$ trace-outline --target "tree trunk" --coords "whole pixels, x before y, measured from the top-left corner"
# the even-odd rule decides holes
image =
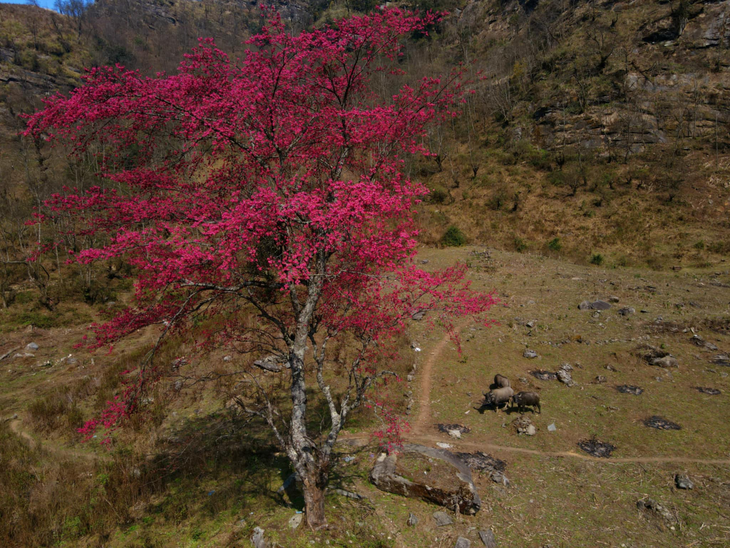
[[[327,527],[327,521],[325,515],[325,490],[327,481],[326,474],[320,473],[315,473],[308,477],[302,477],[303,492],[305,501],[305,510],[307,525],[314,530],[318,530]]]

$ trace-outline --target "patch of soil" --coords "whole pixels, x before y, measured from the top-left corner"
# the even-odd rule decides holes
[[[681,430],[681,426],[660,416],[653,416],[643,421],[645,426],[657,429],[666,430]]]
[[[725,318],[721,319],[705,319],[703,322],[706,327],[711,330],[718,333],[730,335],[730,318]]]
[[[464,434],[470,432],[470,428],[463,425],[457,424],[446,424],[438,423],[437,426],[438,430],[443,433],[448,433],[455,430],[459,432],[459,434]]]
[[[630,394],[637,396],[643,393],[644,390],[640,387],[631,385],[619,385],[621,386],[616,386],[616,390],[621,393]]]
[[[477,471],[504,472],[506,466],[506,462],[495,458],[490,455],[480,451],[469,453],[464,452],[455,454],[471,469]]]
[[[660,359],[670,355],[670,353],[650,345],[643,344],[637,347],[634,353],[639,357],[650,363],[654,359]]]
[[[701,393],[711,395],[720,395],[721,393],[722,392],[718,389],[707,387],[693,387]]]
[[[580,449],[589,454],[595,457],[602,458],[609,458],[611,454],[617,447],[612,444],[598,440],[595,436],[588,440],[582,440],[577,444]]]
[[[542,370],[534,370],[529,373],[536,378],[544,381],[557,380],[557,376],[556,373]]]

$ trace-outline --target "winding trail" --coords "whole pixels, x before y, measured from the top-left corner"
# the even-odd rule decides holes
[[[419,437],[425,433],[431,412],[431,394],[433,370],[434,365],[446,346],[451,341],[447,332],[431,351],[430,354],[424,362],[419,373],[418,414],[413,425],[413,435]],[[458,335],[467,322],[462,322],[455,327],[454,331]]]
[[[677,456],[663,456],[599,458],[570,451],[545,451],[493,444],[485,442],[469,442],[462,440],[449,440],[448,443],[456,450],[486,451],[484,450],[518,453],[538,456],[571,458],[585,461],[609,464],[634,463],[685,463],[719,465],[730,465],[730,459],[706,459]],[[418,372],[419,378],[418,413],[413,424],[412,433],[406,436],[404,441],[433,445],[439,442],[444,442],[444,438],[428,432],[431,414],[431,394],[434,366],[450,340],[448,332],[436,344]],[[340,436],[344,439],[364,441],[370,438],[365,434]],[[456,334],[460,332],[468,322],[464,321],[455,327]]]
[[[101,456],[94,453],[80,451],[65,447],[60,447],[48,444],[42,445],[45,451],[61,456],[66,456],[78,458],[89,461],[109,460]],[[31,434],[21,428],[22,420],[17,418],[9,420],[9,427],[11,431],[27,442],[33,450],[41,446],[41,443],[36,440]]]

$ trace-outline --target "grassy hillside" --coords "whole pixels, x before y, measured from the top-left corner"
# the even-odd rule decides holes
[[[505,306],[492,311],[498,324],[487,329],[467,321],[460,326],[464,354],[459,355],[443,333],[414,321],[403,349],[402,377],[416,361],[415,378],[390,386],[397,400],[412,391],[409,440],[423,444],[449,443],[454,451],[483,451],[505,462],[509,487],[494,482],[488,473],[473,472],[484,507],[476,516],[454,516],[454,525],[436,528],[431,515],[438,507],[375,490],[366,477],[379,451],[366,434],[379,423],[367,411],[354,418],[341,443],[332,486],[366,497],[358,501],[331,490],[326,501],[332,528],[321,533],[289,528],[288,522],[303,505],[298,489],[279,490],[290,473],[286,458],[277,451],[263,424],[247,422],[226,405],[227,386],[216,382],[203,389],[174,386],[181,377],[173,370],[147,402],[144,413],[115,435],[110,451],[100,446],[98,439],[83,444],[74,428],[99,409],[120,386],[119,373],[140,357],[152,334],[141,333],[114,350],[91,355],[73,348],[84,328],[25,329],[4,336],[0,356],[15,348],[0,368],[0,460],[0,540],[4,546],[247,546],[255,526],[265,529],[266,538],[283,546],[453,546],[459,535],[478,543],[479,530],[492,529],[500,545],[579,547],[588,543],[611,546],[721,546],[730,541],[726,527],[730,474],[730,431],[724,419],[730,385],[727,366],[714,361],[730,347],[727,302],[729,272],[701,267],[668,273],[574,265],[558,260],[470,247],[444,250],[425,249],[419,257],[432,269],[467,260],[474,285],[481,289],[497,288]],[[479,409],[480,398],[496,372],[506,375],[517,389],[538,391],[542,400],[542,414],[525,413],[538,429],[535,436],[518,435],[512,423],[520,414]],[[609,459],[594,459],[576,444],[595,437],[616,447]],[[677,358],[678,368],[652,367],[643,357],[648,344]],[[534,378],[532,371],[554,371],[569,362],[576,386]],[[215,352],[199,359],[199,371],[219,371],[236,363]],[[578,311],[580,300],[617,298],[610,311]],[[459,441],[437,431],[437,423],[460,423],[471,429]],[[643,422],[655,414],[677,423],[682,430],[653,430]],[[188,346],[178,340],[161,357],[166,363],[187,352]],[[689,474],[695,489],[681,492],[674,485],[675,473]],[[636,507],[648,497],[670,511],[667,515]],[[639,396],[618,391],[625,384],[643,389]],[[405,525],[410,511],[420,519],[416,528]],[[692,342],[695,333],[717,350]],[[535,349],[537,358],[524,358],[524,349]],[[617,312],[623,306],[636,309],[625,317]],[[30,341],[39,345],[38,351],[23,350]],[[93,318],[105,307],[85,310]],[[698,388],[718,390],[718,396],[700,392]],[[410,341],[422,350],[414,353]]]
[[[1,546],[247,546],[256,525],[278,546],[453,546],[460,535],[479,545],[477,531],[491,529],[502,546],[728,546],[730,432],[727,423],[729,328],[730,182],[730,35],[721,21],[730,20],[728,2],[501,2],[419,2],[416,7],[451,11],[429,38],[413,37],[399,65],[409,76],[381,79],[375,92],[387,98],[398,81],[446,73],[461,62],[472,87],[461,116],[431,131],[427,145],[433,156],[409,160],[405,170],[433,190],[418,210],[424,247],[419,257],[429,269],[466,261],[476,287],[497,290],[505,305],[493,311],[498,324],[488,329],[462,324],[463,355],[442,334],[415,321],[394,365],[405,381],[388,386],[388,396],[411,423],[410,440],[425,444],[448,443],[457,451],[483,451],[505,461],[509,487],[475,471],[475,480],[485,506],[475,517],[454,516],[454,525],[439,529],[432,520],[435,506],[379,492],[366,479],[379,448],[368,437],[379,421],[366,409],[353,417],[341,444],[332,487],[364,496],[356,500],[332,489],[327,500],[331,530],[317,533],[287,525],[303,505],[297,487],[279,490],[291,471],[262,424],[245,421],[229,403],[236,390],[224,381],[207,382],[204,390],[184,383],[175,359],[191,353],[192,341],[171,341],[161,360],[170,368],[140,416],[114,435],[111,450],[82,440],[76,429],[123,389],[121,372],[135,366],[152,341],[152,333],[140,332],[108,354],[75,349],[91,322],[103,319],[129,301],[132,269],[121,262],[66,266],[66,252],[92,244],[72,233],[73,218],[46,225],[28,225],[34,208],[65,185],[84,187],[98,182],[93,157],[67,158],[62,149],[18,137],[24,114],[38,108],[44,95],[77,87],[83,67],[118,62],[150,74],[175,67],[200,36],[214,36],[224,50],[242,56],[241,42],[262,24],[258,3],[100,0],[77,20],[28,6],[0,5],[0,532]],[[534,437],[519,435],[512,423],[518,414],[478,410],[481,395],[496,372],[507,375],[517,388],[541,393],[543,414],[526,413],[538,429]],[[278,3],[294,30],[374,8],[373,2]],[[196,367],[217,377],[237,364],[221,351],[196,356]],[[595,436],[616,446],[610,459],[592,458],[576,445]],[[576,387],[539,379],[531,372],[555,370],[570,363]],[[649,346],[677,357],[679,368],[663,369],[646,362]],[[578,311],[581,300],[618,298],[608,312]],[[457,441],[436,430],[437,423],[463,423],[471,431]],[[654,430],[644,424],[654,414],[677,423],[682,430]],[[61,238],[65,244],[37,259],[34,246]],[[674,474],[687,473],[696,485],[690,492],[675,488]],[[636,506],[650,497],[668,512]],[[617,390],[625,384],[644,390],[637,396]],[[405,525],[410,511],[420,519],[416,528]],[[537,359],[524,358],[524,349],[536,350]],[[697,333],[712,347],[690,340]]]

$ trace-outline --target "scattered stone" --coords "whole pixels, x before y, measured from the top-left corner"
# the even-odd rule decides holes
[[[419,310],[413,313],[411,317],[414,321],[421,321],[425,316],[427,312],[427,310],[423,309],[425,310]]]
[[[601,316],[601,312],[597,310],[592,313],[592,317],[596,319],[600,318]]]
[[[365,497],[357,493],[350,491],[338,488],[334,489],[333,488],[333,492],[339,495],[356,500],[363,500]]]
[[[413,513],[409,513],[409,516],[407,521],[407,525],[411,527],[413,527],[417,525],[419,520],[418,519]]]
[[[716,364],[721,366],[730,367],[730,357],[726,354],[718,354],[712,361],[712,363]]]
[[[677,473],[675,476],[675,483],[677,488],[685,490],[690,490],[694,488],[694,484],[687,475]]]
[[[605,367],[606,370],[614,372],[618,372],[618,370],[616,368],[609,364],[608,363]]]
[[[527,435],[532,436],[536,434],[536,428],[529,417],[525,416],[521,416],[511,422],[518,434],[523,434]]]
[[[668,522],[674,522],[676,520],[672,513],[664,506],[658,503],[654,499],[648,498],[637,501],[637,509],[648,511],[662,518]]]
[[[625,308],[621,308],[618,312],[619,315],[624,316],[628,316],[633,314],[636,312],[635,308],[631,307],[623,307]]]
[[[529,382],[527,378],[525,377],[519,377],[519,382],[523,384],[529,384]]]
[[[456,439],[461,439],[462,434],[469,433],[470,429],[464,425],[458,424],[444,424],[438,423],[437,427],[440,432],[445,433]]]
[[[556,430],[556,426],[554,423],[550,423],[552,424],[548,425],[547,430],[550,432],[555,432]]]
[[[490,455],[480,451],[472,453],[461,452],[456,454],[470,469],[481,472],[485,471],[492,472],[503,472],[506,467],[506,462],[495,458]]]
[[[497,544],[495,536],[491,530],[485,531],[479,531],[479,535],[480,539],[486,548],[497,548]]]
[[[31,342],[26,345],[25,350],[28,352],[34,352],[38,350],[40,348],[39,347],[35,342]]]
[[[610,296],[608,299],[609,302],[612,303],[617,303],[621,300],[616,296]]]
[[[481,501],[471,477],[471,472],[468,466],[454,454],[448,451],[414,444],[404,444],[399,452],[390,454],[382,453],[378,458],[370,474],[370,481],[381,490],[413,498],[419,498],[452,509],[456,509],[463,514],[474,514],[481,508]],[[428,474],[422,474],[423,469]]]
[[[287,363],[279,357],[274,355],[271,355],[257,360],[252,363],[257,367],[270,372],[280,372],[284,367],[288,367],[289,364]]]
[[[650,365],[657,366],[664,368],[674,368],[678,367],[678,360],[670,355],[659,358],[654,358],[649,361]]]
[[[533,320],[531,321],[530,321],[525,324],[526,326],[527,327],[531,329],[535,327],[536,323],[537,322]]]
[[[494,472],[491,474],[491,478],[493,482],[504,485],[506,487],[510,486],[510,482],[506,476],[501,472]]]
[[[281,494],[285,492],[294,482],[298,480],[298,475],[295,473],[291,473],[286,479],[280,487],[278,488],[277,493]]]
[[[594,436],[591,439],[578,442],[578,447],[588,454],[598,458],[609,458],[611,454],[616,448],[615,446],[607,442],[603,442],[599,440]]]
[[[593,302],[587,301],[582,301],[578,307],[581,310],[607,310],[611,308],[611,304],[604,301],[598,300]]]
[[[529,372],[536,378],[543,381],[556,380],[557,376],[555,373],[547,371],[541,370],[537,370]]]
[[[637,396],[643,393],[643,389],[637,386],[629,385],[619,385],[621,386],[616,386],[616,390],[622,393],[629,394]]]
[[[718,347],[712,343],[706,341],[700,336],[695,334],[691,337],[690,341],[697,346],[712,351],[717,351]]]
[[[645,345],[639,348],[639,351],[643,353],[643,357],[650,365],[657,366],[664,368],[674,367],[678,367],[678,361],[668,352],[649,345]]]
[[[606,382],[607,382],[607,378],[605,376],[599,375],[597,377],[596,375],[595,382],[597,384],[602,384]]]
[[[454,544],[454,548],[471,548],[471,541],[463,537],[458,537],[458,538],[455,545]]]
[[[721,391],[718,389],[707,387],[693,387],[701,393],[709,395],[720,395]]]
[[[439,448],[444,449],[449,449],[453,447],[451,444],[441,442],[437,442],[436,444]]]
[[[303,520],[304,515],[302,514],[294,514],[290,519],[288,522],[288,525],[290,529],[296,529],[299,527]]]
[[[435,521],[437,526],[440,527],[447,526],[453,524],[452,518],[446,513],[442,511],[438,511],[433,513],[433,518]]]
[[[643,421],[645,426],[657,429],[664,430],[681,430],[681,426],[660,416],[651,416]]]
[[[565,384],[566,386],[571,387],[577,384],[573,380],[570,372],[563,369],[559,369],[556,373],[557,379],[561,382]]]
[[[266,543],[264,537],[264,530],[257,526],[254,529],[253,534],[250,540],[252,544],[255,548],[267,548]]]
[[[526,349],[523,353],[523,357],[530,359],[533,359],[538,357],[538,355],[534,350]]]

